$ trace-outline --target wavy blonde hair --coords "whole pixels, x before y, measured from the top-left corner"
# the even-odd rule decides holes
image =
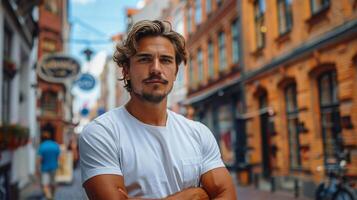
[[[187,52],[186,47],[185,40],[183,36],[173,30],[170,22],[167,21],[157,20],[152,21],[148,20],[143,20],[134,24],[130,30],[128,34],[126,39],[121,43],[117,44],[113,59],[117,64],[123,71],[123,78],[118,79],[124,81],[124,86],[130,93],[131,87],[130,80],[127,80],[124,70],[129,68],[130,58],[137,53],[138,43],[142,38],[150,36],[159,36],[164,37],[170,40],[174,47],[175,53],[175,58],[177,69],[178,71],[178,67],[183,61],[185,65],[187,61]]]

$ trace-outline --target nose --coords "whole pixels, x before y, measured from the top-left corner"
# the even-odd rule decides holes
[[[150,69],[150,73],[159,74],[161,74],[161,66],[159,58],[156,57],[154,60]]]

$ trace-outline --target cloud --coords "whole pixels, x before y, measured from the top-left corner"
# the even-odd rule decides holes
[[[137,8],[140,9],[141,9],[145,6],[146,2],[145,0],[139,0],[136,5]]]
[[[88,4],[93,3],[97,0],[73,0],[73,3],[85,5]]]

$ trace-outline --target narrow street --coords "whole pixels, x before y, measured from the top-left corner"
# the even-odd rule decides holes
[[[237,191],[239,200],[312,200],[307,198],[294,198],[293,194],[285,192],[279,191],[273,193],[266,191],[257,190],[253,186],[243,187],[237,186]],[[84,192],[83,188],[81,187],[80,178],[80,172],[78,167],[74,172],[74,176],[72,184],[64,185],[59,185],[55,195],[55,200],[85,200],[87,199]],[[39,185],[35,184],[37,185],[30,186],[28,190],[27,194],[21,197],[22,200],[42,200]]]
[[[85,195],[84,190],[81,185],[80,175],[80,171],[78,167],[75,171],[74,169],[74,175],[72,184],[66,185],[60,185],[56,192],[55,196],[55,200],[75,200],[79,199],[82,200],[87,199]]]

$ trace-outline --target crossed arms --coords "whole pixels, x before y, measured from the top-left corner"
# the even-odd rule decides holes
[[[203,200],[210,199],[235,200],[237,199],[234,185],[231,177],[227,169],[223,167],[211,170],[207,172],[201,176],[201,183],[202,187],[190,188],[184,190],[164,198],[164,200]],[[86,191],[88,198],[92,200],[113,200],[136,199],[141,199],[139,198],[130,198],[127,193],[124,183],[124,177],[117,175],[111,175],[107,174],[105,175],[101,175],[95,176],[86,181],[83,185]]]

